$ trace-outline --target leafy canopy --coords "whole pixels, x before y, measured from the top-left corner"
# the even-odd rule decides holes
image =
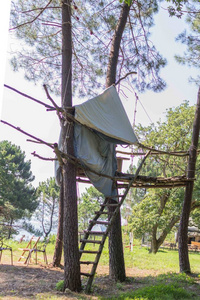
[[[178,62],[182,64],[187,64],[191,66],[195,67],[199,69],[200,67],[200,15],[199,0],[193,0],[191,1],[186,1],[186,9],[188,12],[186,21],[187,21],[190,26],[191,32],[192,33],[188,33],[185,29],[177,38],[177,40],[180,41],[187,46],[187,51],[184,52],[184,56],[176,55],[175,57]],[[200,82],[200,77],[198,74],[197,78],[190,78],[190,80],[194,82],[199,86]]]
[[[149,189],[143,191],[136,200],[133,199],[132,211],[132,215],[130,218],[130,229],[134,231],[137,236],[140,237],[145,233],[149,233],[150,238],[156,233],[155,237],[159,242],[159,238],[164,237],[172,228],[178,220],[181,212],[184,195],[184,188],[178,188],[176,189]],[[159,122],[146,127],[139,125],[136,130],[140,141],[147,145],[160,150],[169,151],[185,151],[189,150],[191,139],[195,107],[193,106],[190,107],[188,102],[186,101],[178,107],[167,109],[165,122]],[[165,155],[155,155],[147,160],[146,165],[143,169],[143,175],[151,176],[164,177],[179,176],[186,175],[187,169],[187,156],[180,157]],[[195,182],[193,197],[193,202],[199,202],[199,181],[198,177],[199,169],[199,157],[197,163],[197,179]]]
[[[11,17],[11,34],[14,33],[22,42],[21,48],[14,52],[12,58],[12,64],[15,70],[24,69],[26,78],[35,81],[41,80],[48,85],[55,92],[60,93],[61,61],[62,34],[61,27],[61,0],[52,0],[47,6],[47,2],[43,0],[28,1],[17,0],[12,2]],[[72,19],[73,59],[72,64],[73,84],[73,88],[78,94],[82,96],[95,93],[97,88],[102,87],[102,78],[105,78],[110,54],[110,44],[119,20],[122,8],[122,4],[118,1],[111,1],[107,0],[97,1],[92,0],[82,1],[72,2]],[[129,15],[127,20],[120,47],[120,51],[116,81],[127,74],[136,71],[137,75],[129,76],[130,80],[138,90],[152,89],[158,91],[163,89],[165,85],[159,74],[160,69],[167,63],[158,52],[150,40],[150,30],[153,25],[153,16],[158,10],[158,5],[156,0],[149,1],[127,1],[131,6]]]
[[[0,199],[1,213],[0,218],[4,221],[10,222],[14,220],[14,221],[26,216],[33,212],[36,208],[38,204],[36,198],[35,188],[30,183],[35,179],[31,171],[31,161],[25,161],[25,154],[18,146],[14,145],[7,141],[1,141],[0,144]]]

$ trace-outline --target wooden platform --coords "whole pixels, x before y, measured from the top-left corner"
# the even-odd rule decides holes
[[[154,177],[138,175],[137,179],[134,182],[131,187],[134,188],[168,188],[185,187],[187,183],[187,182],[194,181],[185,177],[187,176],[177,176],[165,178],[163,177]],[[118,172],[116,172],[116,176],[112,178],[117,182],[117,187],[120,188],[126,188],[129,183],[133,178],[135,174],[130,174]],[[77,182],[89,184],[91,183],[87,176],[85,174],[83,170],[79,169],[78,168],[77,177]]]

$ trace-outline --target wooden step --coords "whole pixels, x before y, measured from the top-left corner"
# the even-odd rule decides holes
[[[86,265],[91,264],[95,264],[95,262],[89,261],[80,261],[80,264],[88,264]]]
[[[93,276],[93,275],[89,273],[85,273],[81,272],[80,275],[86,276],[89,277]]]
[[[85,250],[79,250],[79,253],[83,253],[94,254],[98,254],[99,252],[99,251]]]
[[[98,221],[90,220],[89,222],[94,224],[105,225],[110,225],[110,221],[102,221],[96,220]]]
[[[106,199],[110,199],[119,198],[123,197],[125,195],[116,195],[114,196],[107,196]]]
[[[84,232],[89,234],[90,235],[104,235],[104,232],[99,231],[101,232],[95,231],[86,231],[88,230],[84,231]]]
[[[109,203],[101,204],[102,207],[116,207],[120,206],[120,203],[117,202],[116,204],[112,203],[112,204]]]
[[[119,210],[125,199],[129,191],[137,177],[140,171],[143,164],[150,153],[150,150],[145,156],[138,168],[135,174],[135,178],[134,176],[127,185],[126,189],[123,195],[111,196],[107,197],[107,198],[102,205],[101,203],[101,208],[99,211],[95,212],[96,215],[93,220],[89,225],[87,230],[85,232],[85,236],[80,247],[81,250],[79,250],[80,256],[80,260],[81,258],[81,254],[84,253],[92,253],[96,254],[95,260],[94,258],[95,263],[89,261],[81,262],[79,263],[88,264],[93,264],[92,268],[91,269],[91,273],[82,273],[80,274],[89,277],[85,288],[86,293],[89,293],[91,290],[92,281],[93,281],[96,270],[103,248],[105,242],[111,227]],[[101,235],[102,241],[100,245],[99,246],[99,251],[85,251],[83,250],[87,242],[87,238],[89,238],[89,235]],[[97,219],[103,214],[110,216],[109,224],[105,232],[91,231],[93,224],[97,223]],[[115,201],[111,201],[108,199],[115,199],[119,198],[119,202]],[[112,207],[117,209],[113,209],[113,212],[109,212],[109,207]],[[103,221],[98,221],[98,222],[102,222]],[[108,202],[113,202],[111,203]],[[103,223],[98,223],[101,224]]]
[[[104,214],[106,214],[109,215],[107,214],[112,215],[113,213],[114,212],[105,211],[96,211],[95,214],[99,215]]]
[[[80,242],[89,243],[97,244],[101,244],[102,242],[99,240],[91,240],[85,239],[81,239]]]

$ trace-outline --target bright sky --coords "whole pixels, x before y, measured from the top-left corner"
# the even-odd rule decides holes
[[[174,54],[183,54],[184,46],[180,43],[175,42],[175,37],[184,30],[184,21],[174,18],[169,18],[166,10],[161,10],[160,14],[156,16],[156,24],[154,28],[154,32],[151,38],[154,42],[162,55],[168,59],[168,66],[162,72],[163,77],[167,82],[167,89],[161,93],[148,92],[138,96],[143,106],[139,102],[137,107],[136,122],[145,125],[150,124],[150,119],[154,122],[161,118],[164,119],[164,113],[167,108],[179,105],[184,100],[189,100],[191,105],[196,103],[197,94],[198,88],[188,82],[188,77],[197,74],[197,70],[176,64],[174,57],[173,59]],[[2,88],[4,82],[9,85],[44,102],[49,103],[43,89],[25,80],[22,73],[14,73],[8,63],[5,66],[6,60],[6,52],[9,12],[9,0],[4,5],[4,9],[0,11],[0,28],[1,40],[4,41],[0,49],[0,63],[1,67],[0,78],[0,115],[2,119],[48,142],[57,142],[59,134],[59,123],[55,112],[46,112],[43,107],[7,89]],[[19,146],[25,151],[27,160],[31,158],[32,164],[32,171],[36,178],[34,185],[37,186],[40,181],[43,181],[54,175],[54,170],[53,163],[40,160],[30,154],[35,151],[42,156],[47,157],[54,157],[54,153],[45,146],[34,144],[26,141],[27,137],[19,132],[0,123],[0,140],[6,139]],[[133,93],[127,92],[128,98],[121,98],[131,122],[133,122],[135,98]],[[59,105],[61,99],[53,97]],[[143,107],[146,109],[146,114]]]

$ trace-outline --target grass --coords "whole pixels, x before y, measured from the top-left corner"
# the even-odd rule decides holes
[[[194,294],[192,294],[186,290],[183,289],[172,284],[164,285],[166,284],[159,284],[155,286],[150,286],[142,288],[139,289],[133,292],[128,292],[120,294],[122,295],[106,298],[101,298],[104,299],[122,299],[127,300],[131,299],[144,300],[171,300],[178,299],[176,300],[185,299],[194,299]]]
[[[159,271],[163,270],[163,273],[172,272],[179,272],[179,262],[178,251],[176,250],[163,249],[159,250],[157,254],[149,254],[148,249],[139,245],[136,240],[136,244],[133,248],[133,252],[130,251],[129,248],[124,247],[124,252],[125,262],[126,268],[137,268],[141,270],[152,270]],[[189,254],[190,262],[192,273],[200,273],[200,253],[190,252]],[[6,244],[10,245],[13,249],[14,259],[15,262],[19,258],[22,252],[19,248],[27,247],[27,242],[18,243],[9,239]],[[101,256],[100,263],[102,265],[109,265],[109,256],[108,245],[106,241],[103,252]],[[49,243],[46,250],[48,257],[48,261],[51,262],[53,257],[54,249],[54,243]],[[90,260],[94,257],[92,255],[86,254],[84,258],[86,260]],[[96,249],[92,244],[85,249],[90,249],[94,250]],[[8,256],[11,254],[8,252],[4,252],[2,256],[6,255]],[[41,255],[42,259],[43,261],[43,257]]]
[[[196,292],[192,290],[196,283],[195,279],[190,277],[185,274],[179,274],[173,273],[175,274],[166,274],[160,275],[154,278],[149,279],[149,283],[147,286],[134,290],[123,292],[121,292],[117,295],[106,297],[100,297],[101,300],[112,300],[116,299],[121,300],[121,299],[128,300],[132,299],[137,300],[174,300],[189,299],[198,300],[199,296]],[[122,286],[119,287],[122,289]],[[117,288],[117,283],[116,286]]]
[[[139,244],[136,244],[133,248],[133,253],[128,248],[124,247],[124,253],[126,268],[135,268],[139,270],[150,270],[156,271],[157,276],[149,276],[130,278],[124,283],[115,283],[112,292],[115,291],[114,295],[107,294],[111,296],[106,298],[101,296],[100,290],[106,288],[101,285],[101,277],[96,276],[98,283],[94,282],[93,287],[93,293],[94,299],[121,299],[128,300],[132,299],[139,300],[172,300],[191,299],[195,300],[200,299],[200,288],[198,283],[200,280],[200,264],[200,253],[189,253],[192,272],[195,273],[195,277],[190,277],[184,274],[178,274],[179,270],[179,265],[178,250],[161,249],[156,255],[149,253],[147,248],[141,248]],[[27,242],[19,243],[11,241],[5,241],[9,245],[13,247],[14,261],[16,263],[22,252],[19,248],[26,247]],[[109,260],[108,246],[106,242],[99,264],[108,266]],[[56,295],[44,294],[38,294],[37,298],[38,300],[47,299],[51,300],[62,299],[65,294]],[[47,247],[48,262],[52,262],[54,250],[54,243],[49,243]],[[8,263],[10,263],[10,253],[5,251],[3,254],[2,259],[7,256]],[[55,283],[55,288],[57,291],[62,290],[62,282],[58,283],[56,288],[56,281]],[[76,294],[75,298],[80,299],[86,299],[86,297],[82,294]],[[92,260],[89,254],[83,259],[88,260]],[[43,256],[37,258],[43,263]],[[94,245],[90,245],[90,249],[95,249]],[[92,296],[88,298],[87,299],[92,299]]]
[[[163,249],[159,250],[157,254],[149,254],[148,249],[139,245],[134,245],[132,253],[128,248],[124,248],[125,264],[127,268],[138,268],[142,270],[151,270],[167,272],[179,272],[179,260],[178,251],[176,250]],[[192,273],[200,273],[200,253],[190,252],[189,255]],[[102,256],[101,255],[100,263],[104,265],[108,265],[109,259],[108,247],[109,246],[105,245]]]

